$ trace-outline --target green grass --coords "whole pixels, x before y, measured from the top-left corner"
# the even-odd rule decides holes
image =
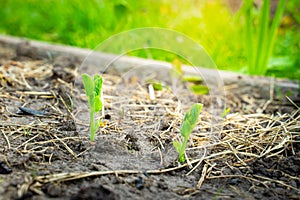
[[[94,48],[103,41],[113,35],[130,29],[142,27],[158,27],[169,28],[183,33],[192,38],[206,49],[220,69],[244,72],[247,66],[247,50],[244,44],[245,36],[245,20],[233,14],[217,0],[215,2],[209,1],[190,1],[179,0],[175,2],[168,0],[139,1],[131,0],[89,0],[85,1],[77,0],[46,0],[42,1],[34,0],[7,0],[0,2],[0,33],[65,44],[88,48]],[[271,57],[266,75],[274,75],[278,77],[287,77],[293,79],[300,77],[300,43],[300,24],[299,9],[300,0],[289,0],[285,10],[285,16],[277,34],[277,39],[274,44],[274,52]],[[143,50],[129,54],[150,58],[171,61],[178,56],[158,50]]]
[[[276,37],[276,31],[278,30],[279,24],[282,18],[283,12],[286,4],[286,0],[279,0],[277,8],[275,14],[272,21],[270,19],[270,0],[265,0],[261,6],[259,19],[255,20],[252,13],[255,8],[253,6],[253,0],[251,1],[246,1],[245,5],[245,9],[246,31],[247,40],[245,42],[248,54],[248,73],[254,75],[262,75],[266,74],[268,67],[270,57],[273,51],[274,42]],[[243,9],[240,10],[243,11]]]

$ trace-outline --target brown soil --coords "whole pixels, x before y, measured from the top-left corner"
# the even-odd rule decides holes
[[[250,88],[238,83],[225,84],[226,96],[226,105],[232,110],[224,117],[212,115],[211,107],[215,99],[224,100],[224,96],[196,95],[190,92],[185,83],[179,83],[175,91],[167,87],[160,91],[155,91],[155,99],[149,99],[148,84],[136,74],[129,76],[112,73],[103,73],[105,112],[103,122],[94,142],[89,142],[87,101],[77,76],[83,71],[87,72],[89,68],[82,68],[79,72],[75,70],[81,65],[81,61],[73,57],[56,57],[38,56],[28,43],[12,49],[2,44],[0,49],[0,157],[0,199],[158,199],[300,199],[300,125],[299,94],[295,91],[284,91],[275,87],[266,95],[258,85]],[[177,155],[171,141],[180,136],[179,130],[185,112],[196,102],[202,102],[204,106],[199,122],[190,139],[186,153],[189,161],[185,164],[178,164]],[[165,80],[166,86],[171,83]]]

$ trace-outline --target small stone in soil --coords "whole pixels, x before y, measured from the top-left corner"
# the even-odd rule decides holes
[[[61,196],[62,190],[61,186],[57,184],[50,184],[52,183],[45,185],[43,188],[43,192],[45,192],[48,196],[53,197],[57,197]]]
[[[13,171],[12,170],[8,165],[7,167],[6,163],[2,162],[0,162],[0,174],[9,174]]]
[[[29,108],[23,107],[19,107],[19,109],[21,112],[17,114],[35,115],[37,115],[41,116],[45,115],[45,111],[34,110]]]
[[[231,178],[233,179],[230,179],[229,184],[234,185],[236,185],[240,182],[239,179],[235,178]]]
[[[27,192],[24,194],[19,198],[16,200],[27,200],[32,199],[33,195],[31,192]]]
[[[111,119],[111,115],[107,114],[104,116],[104,119],[110,120]]]
[[[143,189],[144,187],[144,179],[141,177],[137,177],[139,178],[135,180],[135,187],[139,190]]]
[[[160,179],[157,185],[158,187],[159,188],[163,190],[167,190],[168,188],[168,186],[163,179]]]

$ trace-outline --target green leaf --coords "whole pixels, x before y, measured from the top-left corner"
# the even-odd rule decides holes
[[[173,140],[173,146],[174,146],[176,151],[179,153],[180,153],[181,149],[181,143],[177,140]]]
[[[225,117],[230,111],[231,110],[229,106],[228,108],[224,108],[223,113],[222,112],[221,117]]]
[[[87,74],[82,74],[82,78],[84,86],[85,92],[88,97],[93,96],[94,87],[94,83],[90,76]]]
[[[96,74],[95,76],[94,74],[94,90],[96,94],[96,96],[100,96],[101,95],[102,85],[102,77],[100,75]]]
[[[95,124],[95,128],[97,131],[100,127],[102,121],[100,120],[102,119],[98,119],[99,120],[96,120]]]
[[[162,83],[159,83],[157,82],[152,84],[154,89],[154,90],[159,91],[160,91],[164,88],[163,87]]]
[[[101,110],[102,110],[102,102],[100,98],[100,95],[99,95],[95,97],[94,108],[95,110],[93,111],[98,112]]]
[[[186,75],[184,76],[183,76],[181,80],[184,82],[189,82],[193,83],[198,84],[202,82],[202,78],[200,76],[190,75]]]
[[[91,111],[94,111],[94,95],[95,97],[94,90],[94,83],[90,76],[87,74],[82,74],[82,78],[83,82],[86,95],[88,99],[88,101]]]
[[[187,113],[185,115],[182,127],[181,126],[180,132],[183,137],[189,137],[189,136],[197,123],[198,119],[199,116],[203,106],[203,104],[196,103],[198,104],[193,104],[190,111]]]
[[[180,130],[181,135],[184,137],[189,137],[189,135],[192,131],[193,130],[189,121],[190,120],[184,120],[184,122]]]
[[[205,95],[203,94],[208,94],[209,92],[209,90],[207,86],[201,85],[192,85],[191,87],[190,85],[190,89],[194,94]]]
[[[164,86],[164,82],[163,84],[162,82],[150,79],[151,80],[147,80],[147,83],[152,84],[152,85],[154,89],[154,90],[159,91],[163,90]]]
[[[193,104],[190,112],[191,114],[191,119],[193,126],[195,126],[198,120],[198,118],[202,109],[203,105],[203,104],[196,103],[198,104]]]
[[[199,116],[203,106],[202,104],[196,103],[197,104],[193,104],[189,112],[186,113],[184,117],[183,124],[180,130],[180,132],[184,139],[182,145],[179,141],[175,140],[173,141],[173,145],[178,153],[179,155],[179,161],[180,163],[184,163],[185,161],[184,152],[187,145],[188,139],[193,130],[197,123],[198,119]]]
[[[297,58],[292,56],[279,56],[277,57],[271,57],[269,61],[268,67],[271,69],[281,70],[283,71],[287,68],[291,68],[291,70],[297,61]]]

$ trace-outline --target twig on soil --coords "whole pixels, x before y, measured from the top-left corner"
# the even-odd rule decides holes
[[[51,92],[47,92],[31,91],[17,91],[14,93],[21,95],[32,95],[40,97],[44,97],[43,96],[50,98],[54,98],[54,97]]]
[[[164,162],[163,161],[163,156],[160,148],[158,146],[158,150],[160,158],[160,165],[162,166]]]
[[[253,112],[260,111],[260,113],[244,114],[238,113],[228,114],[222,123],[212,124],[218,129],[211,131],[213,116],[204,110],[201,115],[202,120],[198,123],[197,130],[193,134],[193,140],[189,145],[187,153],[191,159],[190,163],[171,168],[148,170],[119,170],[84,172],[61,173],[38,176],[26,183],[31,186],[25,189],[40,192],[34,189],[40,187],[44,184],[55,181],[64,181],[75,180],[88,177],[112,174],[116,175],[123,174],[160,174],[180,170],[193,164],[193,168],[185,175],[189,175],[196,170],[202,170],[202,174],[195,188],[190,188],[183,191],[188,193],[199,192],[198,188],[208,179],[216,179],[237,177],[261,184],[268,188],[268,181],[298,191],[298,189],[288,184],[288,180],[300,180],[287,174],[284,175],[287,181],[277,180],[261,176],[249,177],[253,174],[245,175],[224,175],[224,169],[239,169],[242,174],[244,168],[248,169],[256,159],[276,157],[284,151],[288,151],[295,155],[293,144],[298,142],[300,122],[299,108],[288,98],[298,110],[292,113],[270,115],[261,113],[272,103],[274,89],[271,84],[269,101],[263,105],[262,110],[251,108]],[[171,92],[159,93],[155,92],[155,99],[151,101],[147,98],[148,90],[139,85],[128,99],[118,92],[109,96],[104,96],[106,106],[117,113],[122,111],[122,105],[126,108],[125,118],[120,123],[118,116],[113,116],[111,121],[103,129],[102,134],[109,134],[116,133],[120,135],[126,133],[126,128],[136,125],[149,129],[154,128],[153,132],[146,136],[157,138],[158,144],[153,148],[157,147],[162,165],[163,157],[161,150],[168,140],[173,138],[175,133],[179,131],[179,125],[183,116],[185,102],[181,103]],[[93,148],[88,147],[79,153],[72,149],[72,142],[80,142],[82,137],[65,137],[65,132],[59,132],[54,129],[62,123],[58,120],[66,116],[63,111],[58,108],[59,97],[53,92],[23,91],[19,89],[16,93],[22,97],[17,98],[6,91],[1,91],[0,97],[10,101],[25,102],[30,95],[34,95],[38,99],[52,97],[53,101],[45,103],[58,113],[54,117],[49,115],[43,123],[34,119],[33,124],[27,125],[14,123],[8,124],[4,123],[0,125],[3,137],[9,149],[15,149],[21,154],[48,154],[47,149],[58,147],[56,149],[74,158],[81,156]],[[10,79],[12,85],[25,84],[23,77],[28,78],[38,75],[40,79],[51,76],[49,69],[45,72],[35,67],[30,67],[34,73],[24,69],[21,63],[17,63],[15,67],[19,70],[13,79]],[[241,99],[250,104],[254,103],[254,99],[246,99],[247,95],[240,97],[234,97],[239,108],[243,106]],[[153,126],[154,119],[159,121],[160,117],[165,120],[163,127]],[[116,82],[115,77],[107,78],[112,84],[105,89],[113,90]],[[21,117],[9,111],[11,107],[3,106],[3,111],[13,116]],[[76,119],[77,114],[72,114],[77,126],[85,126],[86,124]],[[31,129],[31,134],[24,136],[24,129]],[[202,152],[204,148],[204,155],[199,159],[192,160]],[[62,80],[57,79],[57,83],[71,86]],[[47,162],[51,163],[51,150]],[[206,163],[203,169],[199,169],[204,161]],[[81,100],[80,94],[76,100]],[[130,121],[127,125],[126,117]],[[19,138],[19,143],[14,142]]]
[[[1,130],[2,133],[5,140],[7,144],[7,148],[10,149],[11,149],[11,146],[9,140],[4,131],[5,130]]]
[[[284,186],[297,191],[300,192],[300,189],[296,188],[281,181],[272,179],[265,177],[257,175],[254,175],[255,177],[266,180],[272,182],[277,183]]]
[[[197,183],[196,188],[199,189],[201,188],[203,182],[204,182],[207,172],[208,164],[204,164],[204,168],[203,166],[202,172],[200,176],[200,178]]]
[[[239,153],[236,149],[234,149],[230,143],[231,142],[227,142],[228,145],[232,151],[232,152],[239,161],[245,166],[247,166],[247,164],[236,154]]]
[[[203,155],[197,164],[186,174],[187,176],[191,174],[195,169],[199,167],[199,166],[203,161],[206,155],[207,150],[205,147],[204,150]]]
[[[295,103],[287,96],[286,97],[291,103],[293,105],[298,109],[299,112],[300,108],[296,103]]]
[[[68,152],[75,158],[78,156],[73,152],[74,151],[70,148],[69,147],[64,141],[59,138],[58,138],[56,134],[52,133],[53,136],[60,142],[61,142]]]
[[[273,76],[270,81],[270,85],[269,96],[269,100],[265,103],[264,104],[262,108],[263,109],[257,109],[257,112],[262,113],[266,110],[269,105],[273,102],[274,98],[274,85],[275,79]]]
[[[23,146],[25,145],[36,138],[40,136],[41,133],[39,133],[29,139],[23,143],[16,147],[16,149],[18,149]]]
[[[145,173],[150,174],[160,174],[178,170],[187,167],[188,165],[186,162],[185,164],[175,167],[163,169],[147,170],[113,170],[103,171],[85,172],[81,172],[61,173],[53,174],[41,176],[37,176],[34,180],[37,182],[43,183],[47,183],[57,181],[67,181],[80,179],[94,176],[98,176],[112,174],[119,174],[117,175],[124,174],[141,174]],[[200,161],[200,159],[195,160],[191,161],[191,165]]]
[[[213,165],[211,165],[208,169],[208,164],[205,164],[202,170],[201,176],[196,186],[197,189],[200,189],[204,181],[207,176],[212,170],[214,168],[216,164],[215,162]]]

